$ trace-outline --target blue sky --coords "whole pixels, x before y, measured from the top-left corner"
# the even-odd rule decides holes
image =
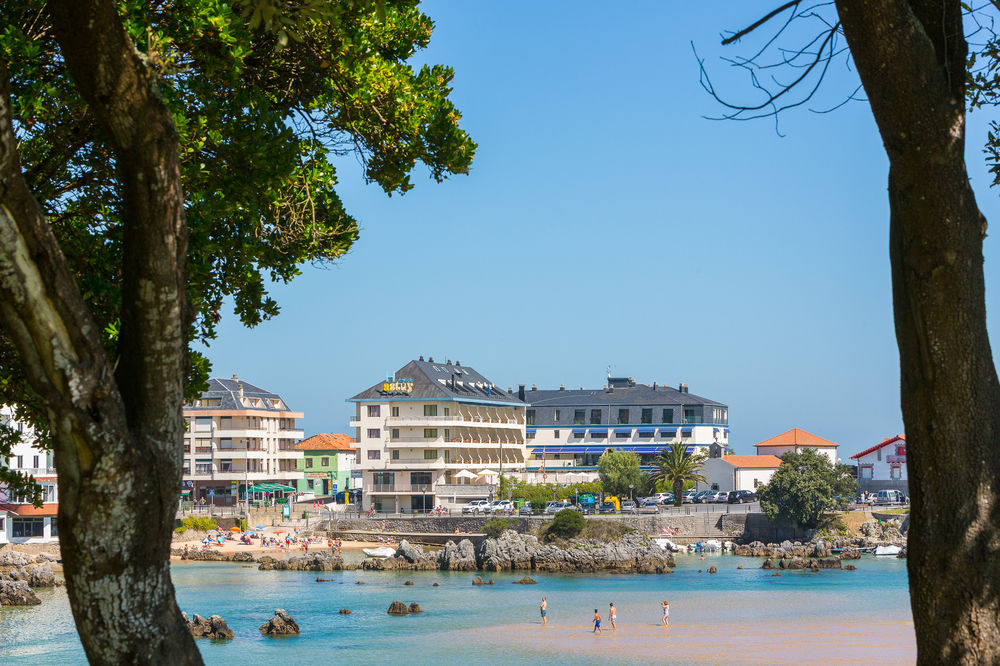
[[[643,383],[689,384],[691,392],[729,404],[733,448],[745,454],[760,440],[797,426],[841,444],[844,458],[902,429],[898,396],[898,360],[892,321],[888,251],[887,162],[867,103],[851,103],[828,115],[801,108],[781,115],[779,136],[772,121],[711,121],[721,109],[701,87],[692,41],[723,89],[750,94],[719,58],[743,52],[719,46],[720,33],[749,24],[774,3],[610,3],[464,2],[441,0],[421,5],[437,24],[430,47],[418,61],[451,65],[456,71],[453,98],[479,148],[471,173],[436,185],[418,165],[413,192],[390,198],[362,182],[357,163],[338,164],[341,196],[361,225],[361,238],[337,266],[306,269],[295,282],[272,289],[282,307],[280,317],[248,331],[228,312],[208,353],[218,377],[234,375],[280,394],[304,416],[305,433],[346,432],[353,406],[343,401],[420,355],[470,364],[500,386],[600,387],[607,368]],[[967,159],[980,205],[988,219],[997,219],[999,190],[992,190],[981,152],[988,115],[970,116]],[[814,110],[835,105],[858,84],[844,63],[832,68]],[[988,314],[998,310],[994,290],[996,241],[986,239]]]

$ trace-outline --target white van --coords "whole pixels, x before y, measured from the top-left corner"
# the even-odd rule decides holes
[[[874,504],[879,505],[904,504],[906,500],[902,492],[898,490],[881,490],[877,493]]]

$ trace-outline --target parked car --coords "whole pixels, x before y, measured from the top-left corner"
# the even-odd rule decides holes
[[[500,500],[492,502],[491,508],[493,513],[512,513],[514,509],[514,505],[512,501],[508,500]]]
[[[616,505],[612,502],[606,501],[601,504],[599,508],[599,512],[603,514],[606,513],[616,513],[617,509]]]
[[[673,504],[674,500],[674,496],[672,492],[666,493],[660,493],[658,496],[658,502],[662,505],[668,505]]]
[[[710,490],[703,490],[694,495],[692,499],[692,503],[706,503],[706,498],[710,493],[715,492]]]
[[[520,516],[529,516],[533,515],[533,511],[530,503],[526,503],[519,509],[518,514]]]
[[[559,511],[566,508],[572,508],[572,505],[568,501],[562,500],[554,500],[548,502],[544,511],[545,514],[554,514]]]
[[[630,500],[626,500],[621,503],[621,513],[625,513],[634,514],[638,513],[638,508],[636,502]]]
[[[462,508],[462,514],[471,514],[488,513],[491,504],[486,500],[473,500]]]
[[[745,490],[735,490],[728,493],[726,501],[731,504],[737,503],[740,504],[754,502],[758,500],[757,496],[753,491]]]
[[[660,509],[660,505],[655,501],[647,501],[637,509],[639,513],[659,513]]]
[[[693,489],[687,491],[683,493],[682,498],[682,503],[692,503],[697,492]]]
[[[728,492],[724,491],[711,491],[706,497],[705,503],[726,503],[728,496]]]

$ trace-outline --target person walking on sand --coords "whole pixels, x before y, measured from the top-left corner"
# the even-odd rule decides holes
[[[540,612],[542,623],[543,625],[547,625],[547,601],[545,596],[543,596],[541,601],[540,608]]]
[[[598,609],[594,609],[594,619],[593,617],[594,624],[594,628],[593,633],[602,633],[601,626],[600,628],[601,622],[601,617],[599,614]]]
[[[616,622],[617,612],[613,601],[610,605],[609,616],[609,620],[611,624],[611,627],[614,631],[616,628]]]
[[[661,622],[663,626],[669,626],[669,602],[665,599],[661,604],[662,614],[662,618]]]

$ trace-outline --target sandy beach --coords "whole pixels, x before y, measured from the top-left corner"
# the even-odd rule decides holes
[[[222,545],[214,544],[207,549],[219,552],[228,553],[245,552],[258,554],[265,554],[277,557],[302,554],[308,551],[303,550],[302,543],[294,544],[287,548],[282,548],[271,546],[262,546],[259,539],[253,539],[251,545],[244,544],[237,540],[226,540]],[[345,553],[358,552],[363,548],[375,548],[386,545],[385,543],[362,541],[342,541],[342,548]],[[198,538],[187,540],[174,540],[170,548],[183,550],[186,546],[191,551],[206,549],[200,540],[205,536],[201,534]],[[322,550],[329,550],[327,539],[309,543],[309,551]],[[284,534],[274,534],[269,530],[264,536],[284,537]],[[180,560],[179,556],[171,554],[171,560]]]

